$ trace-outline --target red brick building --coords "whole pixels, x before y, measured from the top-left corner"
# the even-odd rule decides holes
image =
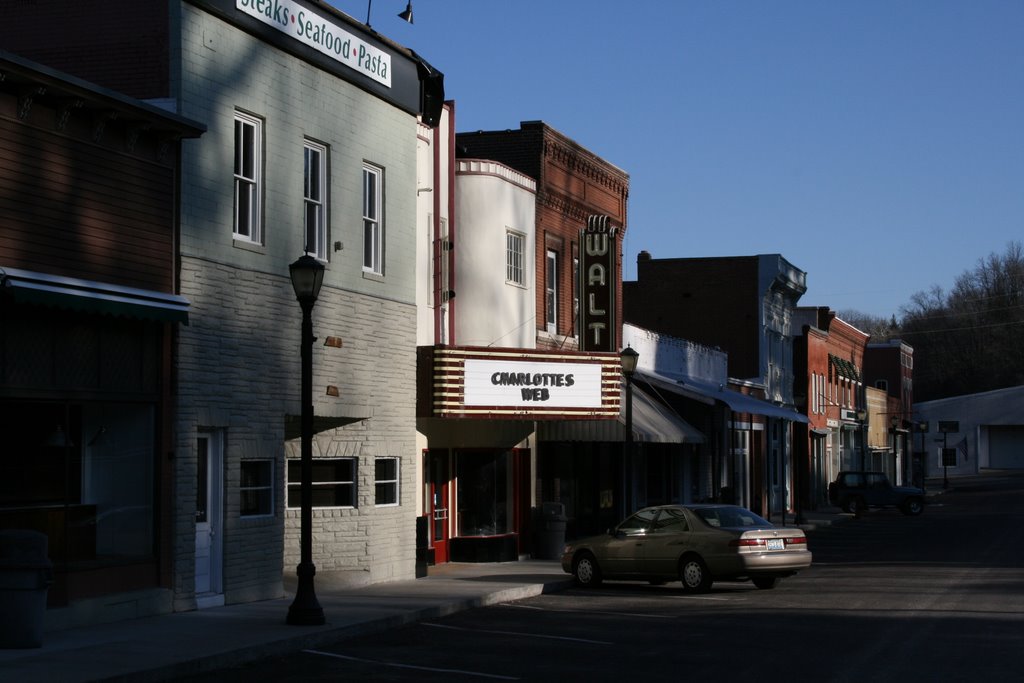
[[[537,348],[579,348],[578,314],[580,302],[577,273],[580,252],[579,233],[590,215],[606,215],[617,229],[615,290],[616,297],[614,336],[609,348],[616,351],[620,347],[622,316],[621,265],[623,236],[627,227],[628,174],[541,121],[521,122],[519,130],[471,132],[457,134],[457,147],[460,156],[498,161],[536,180],[537,184],[536,257],[538,280],[536,289],[537,303]]]
[[[30,529],[46,534],[56,580],[49,593],[50,607],[69,607],[49,618],[52,625],[76,620],[74,613],[97,613],[112,594],[132,592],[138,614],[160,611],[171,586],[172,537],[168,512],[172,504],[173,398],[172,353],[179,324],[187,323],[190,303],[180,295],[177,275],[179,139],[198,137],[205,128],[200,124],[9,53],[0,53],[0,338],[0,427],[7,456],[0,462],[0,529]]]

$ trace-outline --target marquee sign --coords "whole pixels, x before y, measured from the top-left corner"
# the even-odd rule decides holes
[[[615,241],[618,230],[609,224],[609,217],[605,215],[593,215],[588,217],[587,223],[580,233],[581,249],[579,275],[579,291],[583,294],[580,309],[580,346],[582,351],[596,351],[617,352],[617,346],[615,320],[616,296]]]
[[[391,56],[342,28],[329,19],[291,0],[235,0],[236,9],[246,14],[385,86],[391,88]]]
[[[439,417],[481,417],[515,419],[582,419],[615,418],[619,416],[620,380],[619,360],[617,354],[588,354],[520,349],[503,349],[468,347],[438,347],[433,350],[433,370],[432,415]]]

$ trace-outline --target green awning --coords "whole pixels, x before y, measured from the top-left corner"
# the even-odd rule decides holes
[[[91,313],[187,324],[189,303],[185,296],[52,275],[10,268],[0,268],[0,291],[3,295],[18,304],[42,306]]]

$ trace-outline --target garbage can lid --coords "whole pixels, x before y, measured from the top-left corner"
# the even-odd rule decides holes
[[[45,534],[32,530],[0,530],[0,565],[7,567],[48,567],[52,566],[47,550],[48,538]]]
[[[542,505],[542,515],[545,517],[561,517],[565,515],[565,505],[559,502],[544,502]]]

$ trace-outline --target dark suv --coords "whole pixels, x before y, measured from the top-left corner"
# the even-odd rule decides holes
[[[898,507],[905,515],[919,515],[923,511],[925,502],[925,492],[920,488],[909,486],[893,486],[883,472],[845,471],[839,473],[835,481],[830,483],[828,489],[829,500],[845,511],[859,514],[869,508]]]

